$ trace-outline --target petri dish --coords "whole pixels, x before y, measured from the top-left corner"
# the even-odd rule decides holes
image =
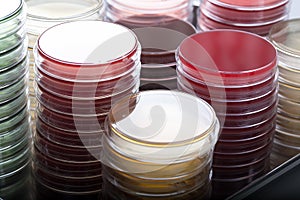
[[[26,36],[25,26],[21,26],[20,29],[8,36],[4,38],[0,38],[0,54],[2,54],[8,51],[9,51],[17,46],[19,46]]]
[[[8,37],[16,32],[25,24],[26,16],[24,1],[20,0],[13,0],[8,2],[4,0],[1,0],[0,3],[1,10],[0,11],[0,39]]]
[[[273,75],[277,70],[277,55],[276,50],[270,42],[257,35],[241,31],[231,30],[214,30],[212,31],[199,33],[185,39],[177,50],[177,65],[181,67],[188,74],[200,80],[213,84],[228,86],[238,86],[247,85],[264,80]],[[220,38],[217,40],[214,38]]]
[[[3,134],[16,128],[16,125],[20,123],[20,122],[26,118],[27,118],[27,108],[25,104],[24,107],[19,113],[18,113],[6,120],[0,123],[0,133]]]
[[[71,1],[67,0],[48,0],[44,1],[34,0],[24,0],[28,8],[27,15],[27,19],[28,35],[30,40],[29,47],[33,48],[38,36],[47,29],[53,26],[64,22],[80,20],[96,20],[101,18],[100,13],[103,7],[103,0],[75,0]]]
[[[228,8],[240,10],[263,10],[268,9],[282,5],[288,2],[288,0],[264,0],[263,2],[259,0],[254,0],[250,2],[242,0],[208,0],[211,2],[217,5]]]
[[[12,117],[13,116],[17,113],[27,105],[27,93],[25,92],[19,96],[12,100],[3,104],[0,104],[0,123],[5,120]]]
[[[22,93],[25,92],[26,88],[27,78],[26,76],[22,76],[18,78],[14,84],[11,84],[11,85],[4,88],[0,89],[0,104],[4,103],[13,99],[18,96]]]
[[[40,36],[35,49],[34,48],[35,57],[38,69],[51,77],[66,81],[81,82],[99,82],[99,80],[109,80],[120,77],[138,66],[140,53],[140,46],[134,33],[127,28],[123,26],[111,23],[98,21],[77,21],[65,23],[52,27],[46,31]],[[118,49],[110,49],[116,45]],[[78,40],[79,37],[83,39]]]
[[[3,73],[3,71],[10,69],[17,65],[22,61],[24,61],[26,56],[27,56],[27,40],[25,37],[25,40],[18,46],[17,46],[9,51],[2,54],[0,54],[0,72]]]

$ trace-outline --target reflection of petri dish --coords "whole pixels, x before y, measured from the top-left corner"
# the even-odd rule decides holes
[[[213,30],[215,31],[202,32],[185,39],[181,44],[177,51],[177,63],[185,72],[194,77],[205,82],[218,85],[231,86],[238,86],[247,85],[265,80],[274,74],[277,70],[276,66],[277,62],[277,55],[276,50],[270,42],[254,34],[233,30]]]
[[[38,69],[42,71],[49,76],[63,80],[81,82],[99,82],[99,80],[110,80],[114,78],[120,77],[133,68],[137,68],[140,51],[140,46],[134,33],[127,28],[123,26],[111,23],[99,21],[78,21],[60,24],[50,28],[39,37],[35,50],[35,57]],[[117,50],[114,46],[118,46]]]
[[[174,77],[162,79],[146,79],[141,77],[140,80],[140,89],[141,91],[146,90],[156,90],[160,89],[173,90],[177,89],[177,77]]]

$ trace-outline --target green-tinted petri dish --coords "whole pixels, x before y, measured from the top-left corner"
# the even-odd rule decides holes
[[[11,131],[16,128],[17,125],[23,120],[28,117],[27,109],[27,105],[24,105],[24,108],[19,112],[15,115],[8,119],[2,122],[0,122],[0,134],[6,134],[6,133]]]
[[[29,122],[28,118],[24,118],[20,123],[16,125],[16,128],[10,131],[3,134],[0,134],[0,148],[4,148],[18,141],[23,137],[24,137],[29,130]]]
[[[17,141],[16,141],[8,146],[3,148],[0,147],[0,163],[9,160],[13,159],[15,157],[20,154],[20,152],[24,151],[24,149],[28,149],[29,145],[29,132],[26,133],[28,134],[26,134]]]
[[[24,1],[20,0],[8,0],[10,1],[4,0],[0,0],[0,39],[8,37],[16,32],[20,29],[20,27],[24,26],[26,19],[26,13],[24,3]]]
[[[26,37],[25,40],[23,40],[19,46],[17,46],[9,51],[2,54],[0,54],[0,73],[4,73],[2,72],[10,69],[17,65],[24,60],[27,55],[28,40]],[[1,77],[0,80],[2,80]]]
[[[25,40],[23,39],[27,36],[26,35],[25,27],[23,26],[15,33],[4,38],[0,39],[0,54],[2,54],[8,51],[9,51],[19,45],[20,45],[21,42]]]
[[[14,175],[26,167],[29,162],[30,158],[30,149],[28,148],[26,148],[22,151],[21,151],[16,155],[10,159],[3,162],[0,162],[0,185],[4,183],[8,183],[8,182],[4,180]]]
[[[25,76],[21,77],[13,84],[7,87],[0,89],[0,104],[7,102],[15,98],[25,91],[27,88],[27,78],[28,77]]]
[[[19,112],[27,103],[27,92],[23,92],[21,95],[10,101],[3,104],[0,104],[0,123],[5,120],[9,118]]]
[[[24,76],[27,73],[28,69],[28,64],[29,60],[27,56],[26,58],[22,60],[22,61],[18,63],[14,66],[4,71],[0,72],[0,89],[11,85],[15,83],[19,78]]]

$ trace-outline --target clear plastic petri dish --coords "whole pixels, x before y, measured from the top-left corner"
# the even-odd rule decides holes
[[[68,178],[60,177],[56,176],[47,170],[39,167],[33,168],[33,172],[36,180],[37,181],[45,187],[46,187],[52,190],[52,191],[75,195],[75,194],[80,195],[88,194],[93,193],[100,192],[102,187],[102,178],[100,178],[92,180],[75,180]]]
[[[9,51],[2,54],[0,54],[0,71],[1,73],[6,70],[8,70],[16,65],[18,65],[21,61],[25,60],[25,58],[27,55],[27,43],[28,41],[26,37],[25,40],[18,46],[17,46]]]
[[[18,31],[22,26],[24,26],[26,18],[26,13],[24,3],[24,1],[20,0],[13,0],[9,1],[1,0],[0,3],[1,10],[0,11],[0,39],[8,37],[12,35]]]
[[[300,147],[296,146],[292,146],[288,144],[287,144],[283,141],[279,140],[276,138],[275,137],[272,151],[275,153],[279,153],[280,155],[284,155],[286,157],[291,158],[298,154],[300,151]]]
[[[228,168],[220,166],[217,166],[213,165],[214,173],[214,178],[217,179],[232,179],[239,178],[247,176],[261,172],[266,171],[266,170],[268,166],[269,158],[268,160],[269,154],[268,157],[253,162],[246,165],[236,166],[231,167],[233,168]]]
[[[203,99],[212,105],[217,112],[223,114],[225,113],[233,116],[236,115],[246,115],[253,114],[259,112],[264,109],[265,109],[275,102],[279,101],[278,100],[278,90],[279,89],[275,88],[273,90],[269,91],[261,96],[256,97],[251,99],[239,100],[231,101],[226,99],[226,94],[224,91],[222,97],[219,93],[212,90],[211,89],[210,94],[211,96],[207,96],[197,92],[189,88],[188,88],[183,84],[182,83],[180,79],[179,78],[177,82],[178,86],[178,89],[185,92],[196,95],[197,96]],[[219,95],[223,98],[221,99],[215,99],[211,97],[212,96],[216,96]]]
[[[216,30],[212,31],[199,33],[185,39],[177,50],[176,56],[177,60],[177,66],[179,66],[188,74],[200,80],[213,84],[224,86],[239,86],[252,84],[267,79],[277,71],[277,55],[276,50],[270,42],[257,35],[241,31],[233,30]],[[220,38],[217,40],[214,38]]]
[[[0,104],[0,123],[5,120],[10,118],[20,111],[22,109],[27,106],[27,93],[25,92],[19,96],[12,100],[3,104]]]
[[[105,81],[91,82],[79,83],[77,82],[63,81],[49,76],[37,69],[35,73],[36,75],[36,82],[38,86],[46,91],[50,94],[71,100],[99,100],[111,97],[112,95],[116,95],[132,88],[138,84],[139,77],[140,73],[140,65],[134,69],[129,71],[121,77]]]
[[[219,6],[221,6],[227,8],[239,10],[255,10],[253,11],[260,10],[264,10],[276,7],[282,5],[283,5],[290,1],[288,0],[265,0],[262,2],[259,0],[248,1],[240,0],[208,0],[211,2]]]
[[[300,129],[300,119],[293,118],[285,115],[281,113],[278,113],[277,116],[277,125],[281,127],[282,127],[288,131],[286,132],[292,133],[296,133],[297,135],[297,133]]]
[[[300,134],[295,134],[287,132],[283,129],[282,129],[279,127],[277,127],[276,132],[275,138],[279,141],[285,144],[296,147],[300,147]]]
[[[160,79],[150,79],[142,78],[141,76],[140,81],[140,88],[138,88],[142,91],[143,90],[156,90],[161,89],[172,90],[176,90],[177,88],[177,77],[173,77]]]
[[[121,0],[106,0],[106,20],[114,22],[125,19],[131,18],[129,17],[135,16],[134,19],[128,20],[130,22],[137,22],[153,24],[154,23],[158,23],[163,20],[165,16],[169,16],[180,19],[187,20],[189,15],[190,3],[188,0],[164,0],[166,1],[158,0],[142,0],[138,2],[133,0],[129,0],[125,2]]]
[[[269,141],[269,142],[258,148],[254,150],[241,152],[235,151],[236,152],[227,153],[229,152],[222,153],[224,152],[219,152],[215,148],[214,155],[214,159],[213,161],[214,165],[226,166],[243,165],[249,163],[251,163],[262,158],[265,158],[267,154],[271,152],[272,144],[273,146],[273,141]]]
[[[5,147],[0,147],[1,153],[0,152],[1,158],[0,162],[4,162],[8,160],[10,160],[17,156],[21,152],[25,150],[23,149],[28,149],[29,145],[29,131],[18,140],[11,144]]]
[[[52,142],[57,144],[66,146],[79,148],[96,147],[100,147],[102,144],[102,136],[103,132],[100,131],[96,133],[78,133],[63,131],[55,128],[51,126],[39,119],[40,120],[36,120],[36,129],[43,137]]]
[[[8,132],[16,128],[16,124],[17,126],[22,120],[27,119],[27,109],[26,104],[23,109],[21,111],[10,118],[0,123],[0,133],[3,134]]]
[[[96,116],[76,116],[61,114],[50,110],[40,104],[37,107],[37,116],[42,120],[51,126],[52,126],[60,130],[71,132],[90,133],[98,133],[102,131],[103,130],[103,126],[107,113],[102,114],[104,115]]]
[[[250,24],[255,24],[260,25],[258,24],[264,25],[262,24],[272,23],[272,21],[281,18],[287,14],[289,10],[289,0],[282,1],[278,1],[277,3],[269,5],[264,5],[265,1],[264,3],[259,2],[258,6],[261,6],[261,9],[256,9],[252,6],[245,6],[244,9],[240,9],[238,5],[232,4],[232,7],[226,6],[217,1],[211,0],[204,0],[201,5],[202,8],[201,11],[207,14],[210,18],[214,18],[218,20],[229,24],[232,23],[238,23],[247,25]]]
[[[132,31],[123,26],[111,23],[98,21],[78,21],[60,24],[50,28],[41,35],[38,40],[34,51],[37,68],[49,76],[65,81],[82,82],[97,82],[111,79],[121,77],[129,71],[136,68],[139,64],[140,50],[140,46],[136,37]],[[117,50],[111,47],[118,46]]]
[[[9,159],[2,162],[0,162],[0,166],[2,170],[0,175],[1,179],[1,180],[12,176],[17,173],[28,165],[30,157],[30,152],[29,148],[26,148],[24,149],[16,155]]]
[[[218,149],[223,152],[242,151],[253,150],[251,149],[256,149],[264,145],[272,140],[274,140],[273,139],[275,132],[275,127],[268,131],[257,136],[252,138],[246,138],[238,140],[229,140],[219,139],[217,145],[218,145]]]
[[[141,78],[150,79],[164,79],[171,78],[176,76],[176,63],[172,63],[168,64],[142,64],[141,74],[140,76]]]
[[[58,160],[69,162],[87,162],[85,163],[93,162],[97,162],[97,160],[102,152],[101,150],[101,146],[97,147],[80,148],[74,147],[65,146],[63,145],[54,143],[50,141],[45,138],[40,134],[38,130],[37,130],[34,136],[35,146],[37,148],[42,152],[47,153],[49,156]]]
[[[300,87],[294,86],[287,83],[281,82],[279,82],[279,92],[280,96],[281,96],[286,99],[287,99],[296,103],[299,103],[300,101]]]
[[[278,113],[280,113],[289,117],[296,119],[300,119],[299,112],[300,114],[300,107],[299,103],[288,99],[283,97],[284,96],[279,95],[278,109]]]
[[[135,85],[119,94],[108,96],[108,97],[96,100],[90,99],[92,100],[72,100],[59,97],[51,94],[40,88],[36,87],[37,98],[38,102],[49,109],[58,113],[66,115],[77,116],[86,116],[84,117],[91,116],[89,117],[96,116],[100,116],[106,114],[110,109],[112,104],[118,100],[126,96],[136,93],[139,85]]]
[[[272,26],[281,21],[288,18],[288,13],[275,21],[275,20],[270,23],[262,25],[243,25],[232,23],[231,24],[227,23],[220,22],[210,18],[203,13],[200,14],[198,18],[198,25],[201,31],[206,31],[218,29],[231,29],[243,31],[256,34],[264,37],[268,35],[270,30],[272,27]]]
[[[84,177],[90,178],[102,176],[101,169],[102,169],[100,161],[97,163],[83,163],[77,164],[60,161],[58,161],[45,154],[41,153],[38,149],[35,149],[35,154],[33,158],[34,165],[39,167],[45,169],[49,170],[49,173],[54,174],[55,174],[66,177],[82,178],[86,178]]]
[[[4,71],[0,72],[0,88],[4,88],[13,84],[18,80],[21,78],[19,77],[24,77],[26,74],[28,70],[27,65],[28,67],[28,60],[29,59],[25,58],[20,62],[18,63],[14,66]]]
[[[27,81],[27,77],[26,76],[22,76],[18,78],[15,83],[11,84],[11,85],[4,88],[0,89],[0,104],[7,102],[15,98],[25,91],[27,87],[26,85]]]
[[[5,133],[1,133],[0,142],[0,147],[3,148],[9,146],[17,141],[18,141],[23,137],[24,137],[27,132],[28,132],[29,128],[28,118],[27,120],[26,118],[18,124],[15,129],[14,129],[10,131]]]
[[[29,47],[33,48],[34,44],[36,41],[39,35],[47,29],[53,26],[64,22],[80,20],[94,20],[101,19],[101,11],[103,7],[103,0],[76,0],[70,1],[66,0],[60,1],[56,0],[54,1],[48,0],[44,1],[34,0],[24,0],[28,8],[27,15],[27,19],[28,35],[30,40]]]
[[[278,87],[278,71],[269,77],[264,80],[253,83],[248,85],[234,86],[228,86],[221,84],[210,84],[208,79],[207,81],[200,80],[192,76],[185,72],[181,66],[178,66],[177,70],[177,74],[180,84],[183,85],[192,90],[203,95],[209,96],[214,99],[218,99],[218,98],[222,99],[226,98],[229,101],[238,101],[247,100],[261,96]],[[224,97],[224,92],[226,92],[226,97]]]
[[[21,28],[14,33],[4,38],[0,38],[0,54],[2,54],[8,51],[9,51],[19,45],[23,42],[25,37],[26,37],[26,33],[25,26],[22,26]]]

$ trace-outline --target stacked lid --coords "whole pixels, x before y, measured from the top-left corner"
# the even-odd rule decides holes
[[[107,114],[112,104],[122,97],[137,92],[139,85],[140,61],[140,46],[135,35],[128,29],[122,26],[110,23],[98,21],[78,21],[59,24],[45,31],[39,38],[34,49],[36,63],[35,67],[36,85],[36,95],[38,102],[35,141],[35,152],[34,173],[39,184],[48,189],[63,194],[77,195],[88,194],[93,195],[101,190],[102,175],[100,158],[102,147],[101,140],[103,131],[102,127]]]
[[[199,96],[208,102],[214,107],[222,125],[223,125],[220,137],[214,151],[213,170],[213,194],[221,196],[223,198],[239,189],[248,183],[266,172],[268,168],[268,164],[275,128],[277,101],[277,78],[278,74],[276,66],[277,62],[276,51],[272,45],[266,40],[258,36],[246,32],[230,30],[215,30],[194,35],[184,40],[178,49],[177,54],[178,89]]]
[[[263,0],[265,1],[257,0],[246,1],[244,0],[203,0],[200,7],[200,14],[198,20],[198,24],[200,29],[204,31],[215,29],[234,29],[252,32],[261,35],[267,35],[270,29],[274,24],[287,18],[289,9],[289,0]]]
[[[172,90],[177,88],[177,82],[176,67],[175,52],[180,43],[188,36],[197,33],[195,29],[191,24],[187,22],[173,17],[166,16],[158,23],[156,22],[151,24],[149,23],[138,22],[134,23],[127,23],[131,20],[127,18],[117,21],[117,23],[124,25],[132,30],[137,36],[141,44],[142,48],[141,60],[142,64],[140,90],[163,89],[168,89]]]
[[[127,23],[131,23],[135,24],[137,23],[148,24],[159,23],[165,16],[169,16],[180,19],[184,20],[188,19],[191,7],[189,0],[138,0],[140,1],[132,0],[126,0],[128,1],[120,0],[106,0],[105,11],[105,19],[113,22],[121,20],[126,20]]]
[[[300,71],[300,20],[298,19],[281,22],[273,26],[270,32],[269,38],[277,50],[278,54],[279,82],[279,99],[276,131],[273,148],[271,159],[272,166],[275,167],[285,161],[299,153],[300,153],[300,136],[299,132],[300,128],[300,83],[299,79]]]
[[[105,183],[103,192],[105,199],[167,199],[174,200],[185,199],[189,200],[198,199],[208,199],[210,192],[210,177],[212,157],[212,152],[219,135],[219,123],[215,113],[211,106],[203,100],[191,95],[175,91],[159,90],[153,90],[151,91],[145,91],[122,99],[113,106],[108,116],[108,122],[106,125],[106,133],[103,139],[103,175]]]
[[[102,14],[102,10],[103,4],[102,0],[55,0],[57,1],[49,0],[24,0],[27,5],[27,34],[29,38],[29,51],[30,55],[29,74],[29,92],[31,105],[30,106],[33,120],[35,116],[34,113],[36,106],[36,101],[34,91],[34,63],[33,48],[39,35],[47,29],[55,25],[60,23],[78,20],[93,20],[100,19]]]
[[[5,188],[11,187],[20,176],[28,165],[30,156],[29,139],[30,134],[28,117],[27,112],[27,100],[26,77],[28,64],[27,51],[28,42],[25,33],[24,25],[26,20],[26,15],[23,0],[12,0],[10,1],[0,0],[0,196],[5,195]]]

